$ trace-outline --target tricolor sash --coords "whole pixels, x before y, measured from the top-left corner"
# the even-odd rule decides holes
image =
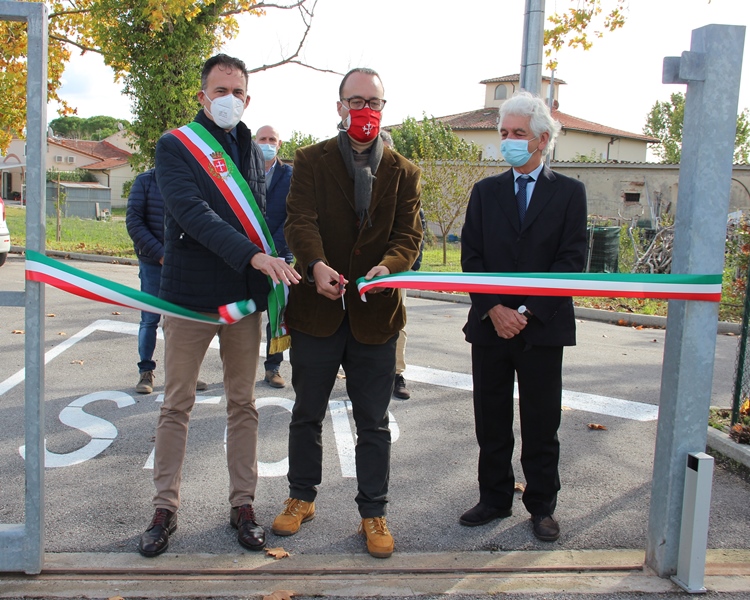
[[[271,234],[249,186],[237,167],[218,142],[200,123],[193,122],[178,129],[172,130],[171,134],[181,141],[198,163],[210,177],[237,217],[250,240],[265,253],[275,257],[277,254]],[[288,297],[288,287],[282,283],[276,284],[268,277],[271,288],[268,298],[268,311],[272,337],[270,348],[271,353],[280,352],[290,347],[290,339],[284,321],[284,312]],[[223,318],[228,316],[220,313]]]

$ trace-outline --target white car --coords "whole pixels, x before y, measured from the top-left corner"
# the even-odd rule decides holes
[[[0,197],[0,267],[5,263],[8,253],[10,250],[10,236],[6,221],[6,213],[4,201]]]

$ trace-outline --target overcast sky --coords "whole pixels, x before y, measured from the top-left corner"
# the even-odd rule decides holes
[[[342,73],[355,66],[372,67],[381,73],[388,103],[383,115],[383,124],[397,124],[408,116],[444,116],[483,107],[484,87],[479,81],[520,71],[524,0],[468,0],[440,3],[430,0],[319,0],[312,29],[303,53],[305,62]],[[640,134],[651,106],[658,100],[667,100],[672,92],[685,91],[686,86],[661,84],[663,56],[677,56],[690,48],[691,30],[710,24],[750,25],[750,0],[630,0],[625,27],[598,40],[590,51],[565,49],[560,55],[556,76],[567,83],[560,91],[560,110],[574,116]],[[336,106],[340,77],[290,65],[251,75],[249,89],[252,100],[242,120],[254,130],[265,124],[275,125],[284,139],[296,130],[324,139],[334,135],[337,121]],[[90,52],[84,57],[75,57],[64,73],[61,95],[78,108],[78,116],[87,117],[103,114],[130,119],[130,104],[99,57]],[[280,51],[295,48],[301,27],[294,11],[269,11],[266,17],[242,17],[239,37],[224,46],[223,52],[242,58],[251,68],[279,60]],[[750,35],[746,35],[739,109],[750,107]],[[570,0],[546,0],[547,14],[571,6]],[[50,120],[57,116],[54,104],[47,111]]]

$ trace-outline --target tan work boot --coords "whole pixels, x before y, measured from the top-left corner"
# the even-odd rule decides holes
[[[267,370],[265,373],[265,380],[271,387],[278,388],[285,388],[286,383],[282,376],[276,371]]]
[[[281,536],[287,536],[292,535],[298,532],[302,524],[313,519],[315,515],[315,507],[314,503],[292,498],[288,498],[285,502],[285,509],[277,516],[272,525],[272,530],[274,534]]]
[[[360,525],[359,533],[364,534],[367,540],[367,549],[371,556],[378,558],[387,558],[392,555],[394,548],[394,540],[387,527],[385,517],[375,517],[373,518],[363,518]]]
[[[154,371],[145,371],[140,374],[140,378],[138,383],[135,388],[135,392],[142,394],[149,394],[153,392],[154,378]]]

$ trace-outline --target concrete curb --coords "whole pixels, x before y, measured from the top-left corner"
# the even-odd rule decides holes
[[[652,315],[645,315],[625,313],[582,307],[575,307],[575,314],[577,318],[626,326],[640,326],[666,328],[667,322],[667,317]],[[414,290],[410,290],[406,293],[411,297],[435,300],[469,304],[471,300],[467,294],[460,294]],[[719,321],[717,333],[722,334],[741,334],[741,324]]]
[[[118,257],[62,251],[52,250],[45,250],[45,255],[56,258],[60,258],[70,260],[76,260],[92,262],[107,263],[111,264],[138,265],[138,260],[125,257]],[[11,246],[10,251],[12,253],[22,254],[25,253],[26,248],[22,246]]]

